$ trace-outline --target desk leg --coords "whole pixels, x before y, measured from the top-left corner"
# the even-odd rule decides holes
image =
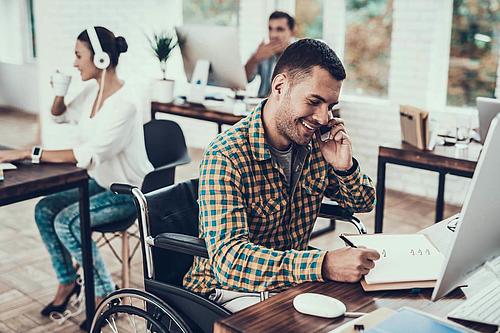
[[[377,176],[376,193],[375,221],[375,233],[382,233],[383,225],[384,202],[385,190],[385,184],[386,162],[384,159],[379,157],[378,160]]]
[[[444,208],[444,201],[445,181],[446,173],[442,172],[439,172],[438,195],[437,193],[436,207],[435,222],[438,222],[443,220]]]
[[[218,125],[218,133],[219,135],[222,131],[222,123],[217,123]]]
[[[155,120],[155,116],[156,112],[155,110],[151,109],[151,120]]]
[[[83,266],[85,289],[84,287],[85,293],[86,317],[90,326],[95,310],[95,301],[93,273],[93,265],[91,241],[90,215],[89,206],[89,196],[88,181],[86,180],[79,185],[80,202],[79,208],[80,212],[81,233],[82,253]]]

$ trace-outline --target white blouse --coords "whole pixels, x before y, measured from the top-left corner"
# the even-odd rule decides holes
[[[98,93],[98,85],[90,84],[67,106],[66,113],[77,113],[81,116],[78,122],[79,144],[72,150],[77,161],[77,166],[86,169],[88,173],[100,186],[108,189],[112,183],[124,183],[141,187],[144,176],[154,168],[149,161],[146,154],[142,122],[142,118],[134,104],[128,97],[125,83],[121,88],[106,99],[97,113],[90,119],[93,105]]]

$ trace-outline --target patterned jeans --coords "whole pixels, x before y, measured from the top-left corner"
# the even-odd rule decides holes
[[[59,284],[68,284],[76,281],[76,272],[72,264],[72,257],[82,264],[79,209],[79,189],[72,189],[48,196],[39,201],[35,208],[35,219],[42,239],[49,253]],[[113,194],[112,192],[101,187],[92,179],[89,182],[90,219],[92,227],[124,219],[133,218],[137,213],[131,196]],[[92,243],[95,291],[97,297],[104,297],[115,289],[113,281],[97,248],[95,242]]]

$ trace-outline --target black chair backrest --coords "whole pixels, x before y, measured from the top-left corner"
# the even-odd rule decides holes
[[[155,169],[160,167],[185,158],[188,153],[183,132],[178,124],[169,120],[160,120],[154,119],[144,125],[145,144],[148,157]]]
[[[157,120],[155,119],[145,124],[144,129],[145,145],[148,157],[155,169],[145,176],[141,189],[143,193],[145,193],[164,187],[174,184],[175,179],[175,164],[184,164],[190,161],[190,159],[182,130],[177,123],[169,120]],[[167,165],[172,165],[172,168],[162,168]]]
[[[161,233],[179,233],[198,237],[198,215],[199,209],[197,201],[198,197],[198,179],[193,179],[151,192],[145,195],[148,206],[148,212],[150,227],[150,233],[154,237]],[[178,286],[182,286],[182,281],[183,277],[191,266],[193,261],[193,256],[183,254],[163,249],[153,248],[153,264],[155,271],[155,280]]]

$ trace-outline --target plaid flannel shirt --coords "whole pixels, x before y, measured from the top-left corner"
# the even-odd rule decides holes
[[[216,138],[207,149],[200,167],[199,198],[199,236],[206,241],[209,259],[196,257],[191,268],[184,278],[183,284],[188,289],[205,295],[216,288],[247,292],[278,291],[306,281],[323,281],[322,264],[326,251],[308,250],[309,239],[323,199],[325,195],[355,212],[364,212],[372,210],[375,200],[375,190],[369,177],[361,173],[358,165],[353,173],[342,176],[334,172],[333,167],[324,160],[315,137],[308,146],[300,146],[304,151],[304,161],[298,182],[291,198],[283,181],[282,169],[273,161],[265,138],[261,115],[262,103],[250,115]]]

